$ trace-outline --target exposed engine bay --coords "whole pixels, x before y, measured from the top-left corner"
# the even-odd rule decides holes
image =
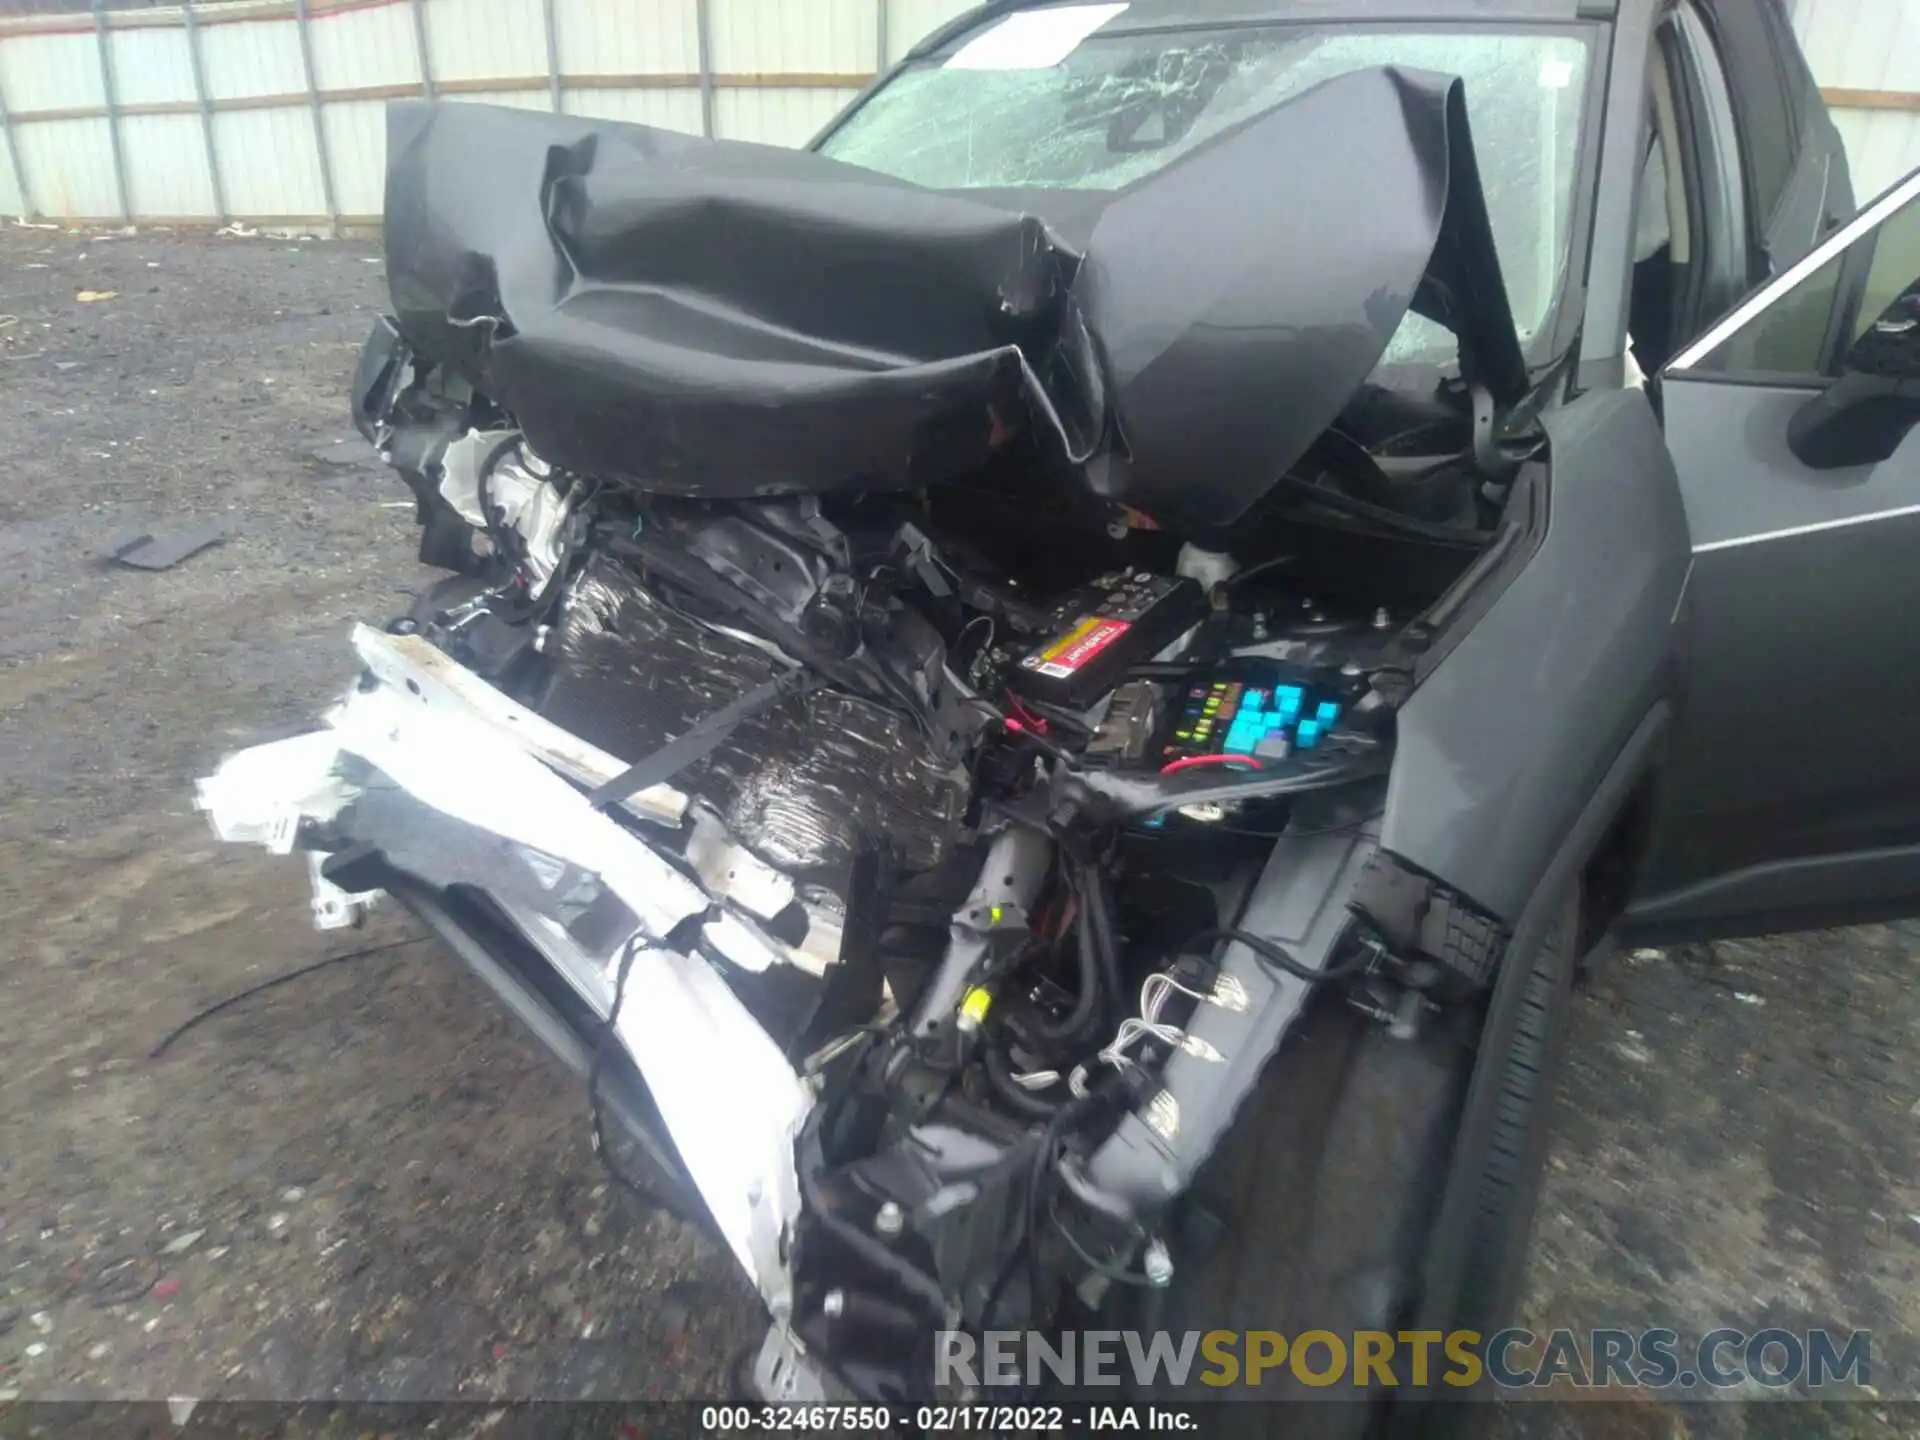
[[[1157,510],[1097,475],[996,384],[962,391],[946,412],[986,426],[974,465],[941,483],[784,486],[778,473],[742,478],[726,496],[576,468],[540,448],[485,364],[409,326],[403,306],[368,342],[354,384],[356,420],[415,493],[424,559],[453,573],[386,629],[355,636],[363,677],[320,732],[237,755],[200,789],[220,834],[310,854],[320,923],[349,924],[385,891],[473,949],[532,953],[563,981],[550,1010],[573,1024],[602,1132],[602,1082],[616,1069],[639,1083],[618,1109],[645,1155],[607,1153],[708,1215],[758,1284],[782,1333],[865,1395],[911,1394],[937,1328],[1051,1325],[1119,1283],[1166,1284],[1165,1213],[1209,1155],[1311,989],[1332,985],[1382,1023],[1406,1025],[1487,981],[1500,920],[1378,851],[1402,707],[1539,525],[1545,476],[1471,364],[1424,395],[1367,383],[1260,483],[1234,476],[1230,511],[1198,501]],[[394,274],[396,297],[427,269],[417,254]],[[492,315],[496,351],[530,333]]]

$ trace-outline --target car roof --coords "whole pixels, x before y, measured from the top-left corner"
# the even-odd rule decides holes
[[[1502,21],[1600,19],[1609,17],[1622,5],[1650,5],[1658,0],[1128,0],[1123,11],[1101,26],[1101,34],[1114,34],[1188,26],[1272,22]],[[1045,9],[1053,5],[1087,3],[1083,0],[993,0],[956,18],[915,46],[917,53],[936,49],[991,17],[1015,11]]]

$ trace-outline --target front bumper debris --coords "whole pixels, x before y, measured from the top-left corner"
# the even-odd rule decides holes
[[[667,936],[698,918],[733,935],[745,929],[738,915],[718,909],[728,890],[749,910],[779,901],[783,876],[744,864],[725,834],[701,833],[691,878],[615,820],[593,809],[576,786],[602,784],[624,768],[621,762],[526,710],[419,638],[386,634],[362,626],[352,639],[365,671],[353,690],[327,715],[325,729],[240,751],[199,783],[197,801],[223,840],[258,843],[275,853],[373,850],[426,895],[464,886],[481,891],[602,1024],[611,1011],[621,955],[635,948],[614,1035],[639,1071],[674,1149],[721,1235],[757,1286],[778,1326],[792,1311],[789,1253],[800,1205],[793,1142],[813,1103],[813,1093],[707,960],[668,943]],[[314,858],[316,924],[351,924],[377,897],[377,890],[344,888],[323,874]],[[624,808],[643,821],[676,826],[688,811],[688,797],[662,784],[626,800]],[[823,964],[832,956],[782,955],[792,963]]]

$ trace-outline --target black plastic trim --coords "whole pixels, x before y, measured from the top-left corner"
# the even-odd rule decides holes
[[[1664,943],[1884,921],[1910,915],[1914,876],[1920,876],[1919,844],[1786,859],[1754,865],[1633,902],[1622,917],[1621,934],[1631,943]]]

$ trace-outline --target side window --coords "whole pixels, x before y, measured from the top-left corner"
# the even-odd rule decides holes
[[[1920,277],[1920,174],[1918,170],[1792,271],[1761,290],[1674,363],[1674,370],[1708,374],[1817,378],[1863,367],[1864,342],[1920,318],[1893,312],[1897,302],[1914,293]]]

